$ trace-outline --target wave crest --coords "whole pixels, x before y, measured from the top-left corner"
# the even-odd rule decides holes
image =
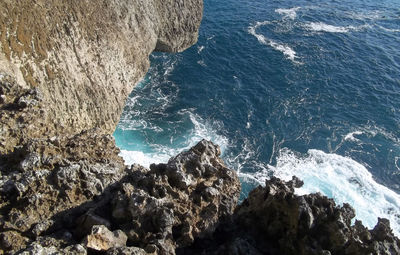
[[[319,150],[309,150],[306,156],[301,156],[287,149],[284,149],[280,151],[276,167],[271,167],[275,176],[285,180],[290,180],[294,174],[304,181],[304,186],[296,191],[299,194],[304,194],[316,192],[320,192],[326,196],[334,198],[337,203],[341,204],[347,202],[353,206],[356,210],[356,218],[362,220],[364,224],[370,228],[373,228],[377,222],[377,217],[382,217],[390,219],[392,227],[396,235],[400,235],[400,195],[378,183],[374,180],[371,173],[361,164],[349,158],[334,154],[329,154]]]

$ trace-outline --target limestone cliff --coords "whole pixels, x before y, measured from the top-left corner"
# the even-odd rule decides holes
[[[84,0],[80,1],[66,0],[47,1],[43,0],[1,0],[0,5],[0,62],[1,102],[2,114],[1,119],[0,152],[7,153],[30,138],[37,138],[76,134],[84,130],[96,128],[98,133],[109,134],[114,131],[126,99],[134,86],[145,74],[149,66],[149,54],[154,50],[174,52],[181,51],[197,42],[198,30],[202,16],[202,0],[146,0]]]
[[[382,219],[374,230],[368,231],[358,221],[354,227],[349,224],[355,212],[348,206],[336,207],[332,200],[317,194],[301,197],[294,195],[294,187],[301,183],[297,179],[286,183],[274,178],[252,192],[247,200],[237,207],[240,190],[239,179],[234,171],[227,168],[219,157],[221,152],[218,146],[204,140],[189,150],[172,158],[165,164],[153,165],[148,169],[138,165],[125,166],[111,134],[114,130],[127,96],[149,67],[148,55],[154,50],[174,52],[183,50],[196,42],[198,30],[202,16],[202,0],[16,0],[1,0],[0,8],[0,254],[174,254],[178,253],[189,254],[364,254],[398,254],[400,241],[391,233],[389,222]]]

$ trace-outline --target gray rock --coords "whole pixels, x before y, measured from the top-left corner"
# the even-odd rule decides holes
[[[76,222],[77,227],[76,232],[80,235],[84,236],[88,234],[92,231],[92,227],[96,225],[103,225],[107,228],[110,228],[111,226],[110,222],[108,220],[96,215],[91,211],[88,211],[77,219],[77,224]]]
[[[118,248],[112,248],[108,250],[106,254],[109,255],[148,255],[153,253],[148,253],[143,249],[136,247],[120,247]]]
[[[237,207],[234,214],[230,220],[222,223],[212,237],[197,240],[197,245],[179,250],[179,254],[246,254],[246,250],[252,254],[357,254],[400,254],[400,240],[394,236],[390,227],[389,221],[385,219],[379,219],[376,227],[372,231],[365,228],[360,221],[356,221],[353,227],[350,222],[355,216],[355,210],[349,205],[344,203],[342,207],[336,205],[334,201],[318,193],[301,196],[294,195],[294,188],[299,187],[302,182],[295,177],[289,183],[273,177],[266,181],[265,187],[259,187],[251,191],[247,199]]]
[[[44,247],[40,244],[36,243],[32,243],[34,244],[29,245],[26,249],[16,254],[21,255],[50,255],[48,254],[55,255],[87,255],[87,250],[81,245],[74,245],[68,246],[64,248],[60,248],[53,246]]]

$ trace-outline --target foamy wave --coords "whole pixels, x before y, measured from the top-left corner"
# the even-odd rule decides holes
[[[275,10],[275,12],[283,16],[284,19],[288,18],[294,20],[296,18],[297,14],[297,11],[301,8],[299,7],[296,7],[287,9],[280,8]]]
[[[351,132],[346,135],[344,139],[344,140],[353,141],[359,141],[359,139],[355,138],[354,135],[361,135],[364,133],[361,131],[354,131],[356,132]]]
[[[170,157],[170,156],[166,154],[160,155],[162,154],[152,153],[144,153],[140,151],[135,151],[121,150],[120,154],[119,154],[124,160],[126,165],[139,164],[143,166],[148,167],[153,163],[164,163],[168,161]]]
[[[351,31],[358,31],[365,28],[369,27],[369,25],[357,26],[337,26],[331,25],[321,22],[311,22],[304,24],[304,28],[310,31],[317,32],[339,33],[347,33]]]
[[[248,29],[249,34],[255,36],[260,43],[271,47],[278,51],[282,52],[286,58],[297,64],[301,64],[302,63],[296,60],[298,58],[295,51],[289,46],[284,44],[279,43],[264,36],[256,33],[256,29],[261,26],[266,25],[271,23],[269,21],[265,21],[263,22],[257,22],[254,26],[250,26]]]
[[[271,172],[276,176],[285,180],[290,180],[294,174],[304,181],[304,186],[296,191],[299,194],[304,194],[316,192],[320,192],[326,196],[334,198],[337,203],[341,204],[348,201],[356,210],[356,218],[362,220],[363,223],[370,228],[374,227],[377,222],[377,217],[384,217],[390,219],[392,227],[396,235],[400,236],[400,195],[375,181],[370,173],[364,166],[349,158],[334,154],[328,154],[318,150],[309,150],[307,156],[301,156],[287,149],[281,150],[275,167],[270,166],[269,171],[265,171],[252,174],[251,178],[258,181],[262,184]]]
[[[221,123],[217,122],[210,123],[204,120],[198,115],[191,112],[187,112],[189,115],[190,119],[194,126],[190,133],[188,141],[187,149],[193,146],[201,140],[206,139],[212,141],[217,144],[221,147],[221,151],[224,152],[228,145],[228,139],[224,136],[217,133],[217,130],[220,130],[222,128]]]
[[[120,156],[124,159],[126,165],[130,165],[134,163],[149,167],[151,163],[166,163],[172,157],[183,151],[187,150],[198,143],[200,140],[205,139],[212,141],[220,146],[223,153],[228,145],[228,138],[218,134],[216,130],[220,130],[220,125],[217,121],[211,124],[203,119],[198,115],[193,113],[189,110],[182,110],[177,113],[183,115],[188,115],[193,127],[185,136],[186,140],[175,147],[170,144],[149,144],[143,145],[143,149],[140,151],[135,151],[121,150]]]

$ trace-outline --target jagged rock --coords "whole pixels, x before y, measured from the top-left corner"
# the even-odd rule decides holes
[[[226,167],[219,158],[220,152],[219,147],[207,141],[203,140],[188,151],[184,152],[173,158],[166,164],[152,165],[150,172],[144,169],[133,171],[128,181],[121,184],[120,189],[112,201],[112,211],[113,219],[128,236],[128,242],[136,246],[145,247],[150,244],[155,244],[162,254],[174,254],[176,248],[190,245],[195,238],[206,236],[214,231],[220,219],[229,216],[233,211],[237,203],[240,189],[240,183],[235,173]],[[146,252],[153,252],[147,247]]]
[[[81,245],[74,245],[68,246],[64,248],[59,248],[54,246],[50,246],[44,247],[41,244],[35,243],[31,245],[28,248],[23,251],[16,253],[19,255],[47,255],[51,254],[76,255],[87,255],[87,250]]]
[[[126,246],[127,236],[120,230],[118,230],[111,232],[106,226],[100,225],[93,226],[90,234],[86,237],[85,241],[85,245],[89,248],[99,251],[106,251],[114,247],[121,247]]]
[[[273,177],[265,186],[256,188],[242,204],[235,209],[240,188],[236,174],[225,166],[219,157],[219,147],[205,141],[171,159],[167,164],[152,165],[150,169],[138,166],[125,167],[111,135],[115,128],[126,99],[133,87],[143,76],[149,65],[148,55],[154,50],[174,52],[184,50],[196,41],[202,14],[202,0],[141,1],[135,0],[87,1],[39,1],[0,1],[0,254],[87,254],[86,248],[80,244],[90,228],[93,232],[85,238],[88,247],[112,254],[173,254],[177,253],[244,254],[399,254],[399,239],[392,234],[388,220],[381,219],[373,230],[369,231],[358,221],[351,227],[354,210],[347,204],[337,208],[333,201],[319,194],[296,196],[293,189],[302,183],[296,178],[287,183]]]
[[[240,204],[236,209],[234,214],[230,220],[222,224],[213,235],[211,239],[196,240],[196,244],[189,248],[179,250],[179,254],[322,254],[400,254],[400,240],[392,234],[388,220],[379,219],[377,226],[372,230],[365,228],[360,221],[356,221],[355,225],[351,226],[351,219],[355,217],[354,209],[347,204],[338,207],[333,200],[319,194],[320,193],[301,196],[294,195],[294,188],[301,186],[301,182],[295,176],[289,183],[273,177],[266,181],[266,186],[257,188],[250,192],[249,197]]]
[[[19,233],[15,231],[5,231],[0,234],[0,239],[1,247],[5,250],[3,251],[19,249],[24,248],[25,244],[28,242],[28,238],[24,237]]]
[[[117,248],[112,248],[107,251],[107,255],[147,255],[156,254],[154,253],[148,253],[143,249],[136,247],[121,247]]]
[[[79,240],[79,230],[83,236],[93,224],[107,224],[108,215],[90,214],[90,219],[82,215],[94,208],[108,203],[111,198],[109,192],[128,174],[111,134],[115,129],[127,97],[136,83],[142,78],[149,66],[149,54],[154,50],[179,52],[196,42],[203,9],[203,0],[143,1],[131,0],[113,1],[61,1],[38,1],[22,0],[18,1],[0,1],[0,213],[0,230],[3,240],[0,244],[0,251],[12,254],[39,239],[60,232],[69,233]],[[56,241],[29,246],[34,253],[51,252],[52,246],[61,249]],[[16,235],[14,243],[8,241],[12,233]],[[102,201],[97,201],[98,197],[102,197]],[[83,222],[77,221],[80,216]]]
[[[88,211],[83,215],[78,218],[77,221],[76,225],[77,225],[76,233],[83,236],[87,235],[91,231],[93,226],[98,225],[103,225],[107,228],[110,228],[111,226],[110,222],[108,220],[96,215],[90,211]]]

